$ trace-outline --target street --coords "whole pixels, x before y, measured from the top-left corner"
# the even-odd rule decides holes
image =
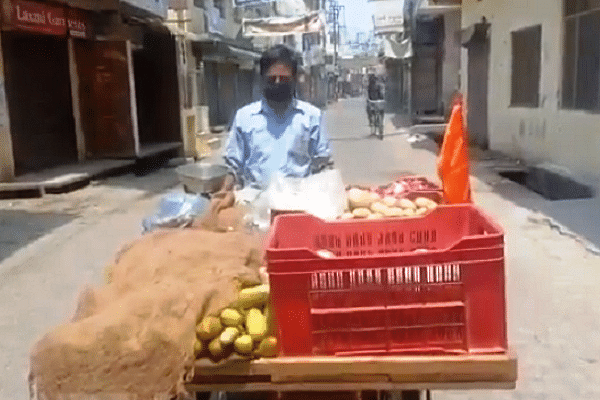
[[[505,271],[509,344],[518,355],[519,373],[516,391],[432,392],[434,400],[538,399],[600,399],[600,258],[571,235],[563,235],[549,225],[545,216],[535,210],[550,210],[548,201],[519,185],[494,173],[484,161],[473,160],[471,179],[475,202],[502,225],[505,231],[506,255]],[[143,177],[127,175],[97,182],[81,190],[61,195],[47,195],[41,199],[0,200],[0,301],[2,305],[0,323],[0,352],[1,356],[0,400],[28,398],[27,380],[29,351],[34,342],[49,329],[71,317],[74,310],[77,295],[85,284],[102,285],[102,269],[124,243],[140,235],[142,218],[152,212],[161,195],[169,191],[181,189],[173,168],[166,167]],[[407,130],[395,127],[386,115],[386,135],[383,141],[370,137],[363,98],[341,100],[330,105],[325,115],[325,125],[331,140],[336,167],[340,169],[346,184],[383,184],[401,175],[423,175],[436,182],[436,145],[427,139],[410,145]],[[577,234],[582,220],[569,227]],[[587,221],[587,225],[598,225],[597,221]]]

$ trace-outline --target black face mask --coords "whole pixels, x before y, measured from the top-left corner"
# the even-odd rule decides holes
[[[270,83],[266,84],[264,91],[265,98],[270,101],[284,103],[291,101],[294,91],[293,85],[290,83],[280,82],[282,83]]]

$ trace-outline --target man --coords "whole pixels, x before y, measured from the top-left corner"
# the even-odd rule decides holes
[[[235,116],[224,156],[226,164],[231,168],[232,176],[227,184],[232,188],[232,182],[242,187],[250,186],[261,189],[267,188],[272,173],[279,171],[287,176],[304,177],[318,171],[329,161],[331,154],[328,141],[321,126],[321,110],[295,98],[298,67],[298,62],[292,50],[282,45],[278,45],[265,52],[260,61],[260,72],[262,80],[263,98],[238,110]]]
[[[293,51],[282,45],[278,45],[264,52],[260,61],[260,73],[262,82],[263,96],[260,100],[239,109],[235,115],[223,159],[232,173],[227,177],[220,193],[216,194],[210,209],[214,212],[231,204],[231,195],[225,195],[235,188],[249,187],[263,190],[268,187],[272,174],[278,171],[289,177],[305,177],[320,171],[330,164],[331,154],[329,143],[322,126],[322,114],[320,110],[306,102],[298,100],[295,96],[298,68],[298,61]],[[226,205],[221,202],[226,201]]]
[[[383,86],[379,79],[373,74],[369,75],[368,92],[368,96],[369,100],[384,100],[383,90]]]
[[[367,99],[368,99],[366,109],[369,120],[369,126],[373,125],[372,119],[373,117],[373,112],[376,111],[370,101],[384,100],[384,85],[374,74],[370,74],[368,78]]]

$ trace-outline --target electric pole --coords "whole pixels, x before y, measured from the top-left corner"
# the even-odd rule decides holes
[[[329,0],[328,15],[328,23],[332,24],[332,36],[334,48],[334,61],[333,63],[336,68],[338,65],[338,58],[340,39],[340,16],[345,14],[345,6],[343,5],[339,5],[337,0]]]

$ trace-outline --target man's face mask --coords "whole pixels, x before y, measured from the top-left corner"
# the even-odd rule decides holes
[[[295,87],[294,83],[294,79],[289,68],[277,65],[271,69],[265,78],[264,94],[267,100],[282,103],[289,102],[293,96]]]
[[[267,83],[267,84],[264,90],[264,94],[267,100],[278,102],[288,102],[292,99],[294,90],[293,89],[293,83],[282,83]]]

